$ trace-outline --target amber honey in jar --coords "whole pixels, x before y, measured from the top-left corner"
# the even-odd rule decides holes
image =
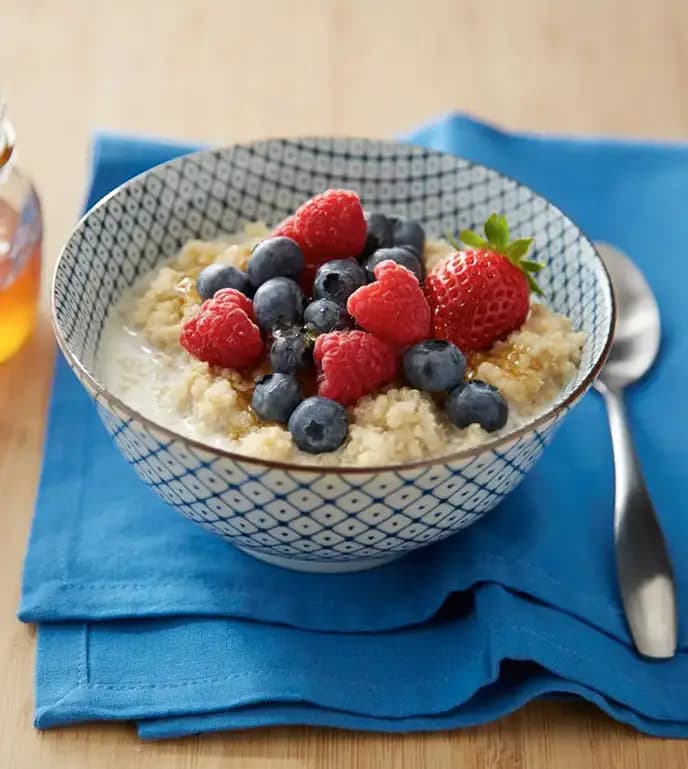
[[[42,232],[42,219],[40,205],[35,189],[28,178],[16,166],[15,135],[5,113],[4,103],[0,94],[0,365],[20,348],[31,332],[36,318],[39,298]]]

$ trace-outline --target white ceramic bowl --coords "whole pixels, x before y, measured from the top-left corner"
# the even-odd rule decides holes
[[[538,458],[566,413],[587,390],[606,357],[613,331],[614,305],[608,276],[590,241],[561,211],[524,186],[489,169],[455,157],[400,143],[361,139],[318,138],[262,141],[189,155],[157,167],[128,182],[101,201],[79,222],[58,260],[53,285],[54,326],[59,345],[79,379],[93,397],[104,424],[136,472],[154,491],[187,517],[255,557],[289,568],[319,571],[353,571],[375,566],[447,537],[482,517],[514,489]],[[218,450],[172,432],[138,413],[110,393],[93,371],[104,322],[111,307],[136,278],[176,252],[188,238],[208,239],[238,230],[245,221],[279,222],[309,196],[331,186],[357,189],[366,208],[421,220],[430,236],[479,225],[493,209],[506,215],[516,236],[535,235],[537,257],[547,263],[541,280],[550,308],[568,316],[587,337],[577,377],[546,412],[515,432],[465,452],[399,466],[330,469],[263,461]]]

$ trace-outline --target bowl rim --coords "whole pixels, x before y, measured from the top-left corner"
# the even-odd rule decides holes
[[[519,439],[566,412],[585,394],[599,374],[611,350],[617,317],[617,304],[609,272],[592,239],[565,211],[528,185],[491,167],[451,153],[437,150],[402,140],[354,136],[304,135],[300,136],[270,137],[212,147],[203,147],[155,165],[136,175],[114,188],[83,213],[70,232],[55,262],[50,283],[50,308],[51,322],[58,346],[71,368],[80,374],[79,379],[86,381],[95,394],[148,429],[164,434],[170,441],[180,441],[198,452],[215,455],[242,464],[251,464],[287,472],[347,475],[371,475],[389,472],[404,472],[474,458],[486,451],[491,451]],[[58,268],[74,235],[94,212],[103,207],[123,190],[138,183],[149,174],[162,168],[181,164],[185,160],[213,153],[221,154],[230,150],[275,142],[313,142],[328,139],[379,143],[417,149],[435,155],[465,162],[471,167],[483,169],[530,191],[577,228],[582,239],[588,243],[600,267],[611,305],[610,321],[604,346],[585,377],[563,399],[552,404],[546,411],[515,429],[478,445],[450,453],[402,463],[362,466],[297,463],[266,459],[242,454],[213,446],[164,426],[137,411],[107,389],[71,349],[59,326],[55,299]]]

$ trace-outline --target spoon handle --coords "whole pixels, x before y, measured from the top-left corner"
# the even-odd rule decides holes
[[[638,651],[647,657],[666,658],[674,655],[677,643],[677,622],[675,588],[672,569],[663,535],[643,478],[628,424],[622,391],[603,387],[602,392],[607,408],[613,446],[615,478],[614,528],[617,570],[621,595],[628,623]]]

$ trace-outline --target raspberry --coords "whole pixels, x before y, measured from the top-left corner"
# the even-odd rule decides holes
[[[293,215],[288,217],[275,227],[272,233],[271,237],[286,237],[290,238],[298,243],[296,239],[297,235],[297,231],[294,217]]]
[[[377,265],[374,270],[375,282],[357,289],[348,299],[347,310],[355,319],[357,324],[391,346],[401,348],[420,342],[430,336],[431,318],[429,305],[415,275],[406,267],[388,260]]]
[[[315,276],[322,262],[313,260],[312,253],[309,259],[307,250],[299,238],[293,216],[290,216],[277,226],[271,235],[277,237],[281,236],[290,238],[298,243],[304,255],[304,263],[298,283],[308,298],[312,297],[313,293],[313,287]]]
[[[299,207],[293,216],[286,219],[274,230],[273,235],[290,237],[298,243],[303,253],[306,266],[318,266],[329,260],[357,257],[362,250],[366,239],[367,227],[359,197],[353,190],[330,189],[312,198]]]
[[[314,285],[314,280],[320,265],[318,264],[306,264],[302,270],[301,275],[298,282],[305,295],[309,298],[313,297]]]
[[[218,291],[214,296],[215,305],[224,306],[235,306],[244,311],[251,320],[255,320],[254,307],[251,299],[237,289],[233,289],[229,288]]]
[[[179,336],[180,345],[196,358],[211,365],[225,368],[238,369],[248,368],[258,362],[264,351],[264,344],[258,327],[254,321],[253,305],[247,297],[235,289],[222,289],[203,303],[198,314],[184,323]]]
[[[363,331],[356,330],[321,334],[316,340],[314,350],[314,359],[320,373],[318,395],[337,401],[345,406],[354,404],[358,399],[377,390],[390,382],[396,377],[398,369],[398,360],[396,352],[382,341]]]

